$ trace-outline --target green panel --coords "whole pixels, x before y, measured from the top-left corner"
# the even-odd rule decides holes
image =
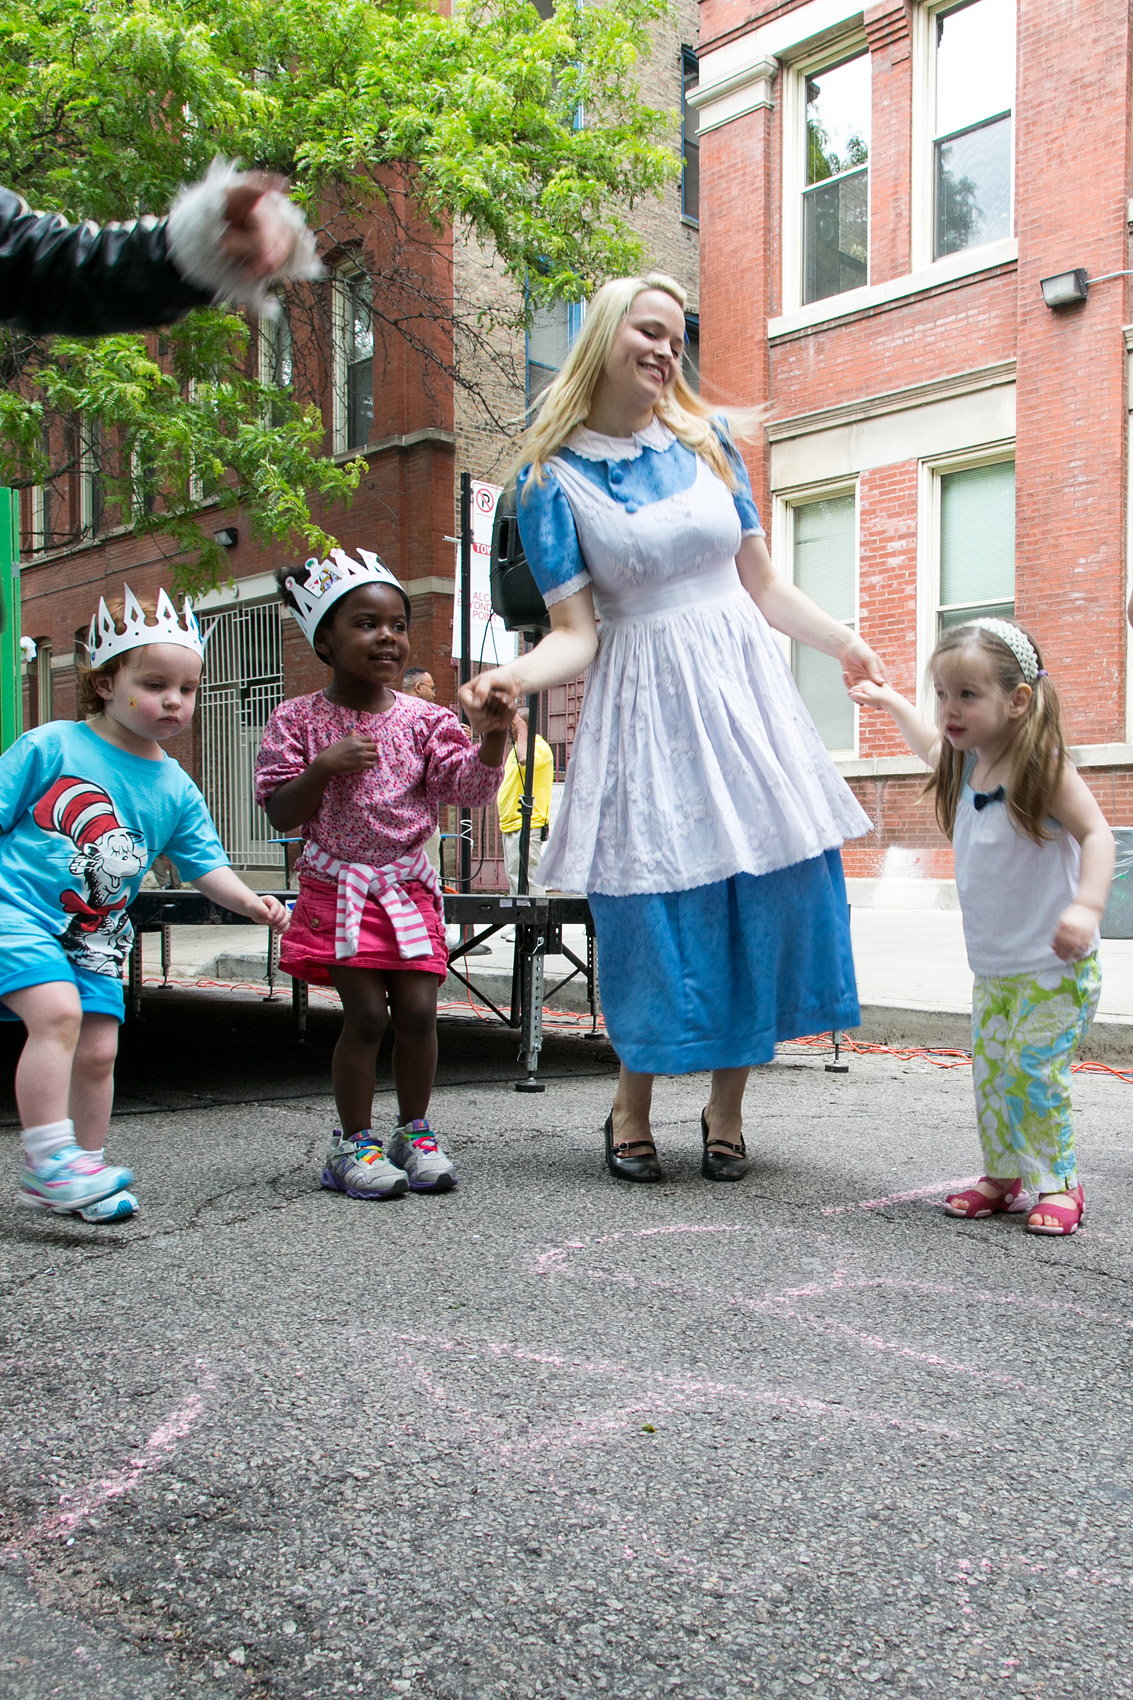
[[[3,629],[0,633],[0,751],[7,749],[22,732],[22,673],[20,587],[18,543],[18,494],[10,488],[0,488],[0,602],[2,606]]]
[[[941,607],[987,603],[1013,603],[1015,592],[1015,464],[1009,461],[942,475],[941,480],[940,598]]]

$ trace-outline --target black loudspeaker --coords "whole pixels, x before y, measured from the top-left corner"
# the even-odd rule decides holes
[[[516,512],[517,491],[513,481],[502,493],[498,502],[494,521],[490,561],[490,592],[493,611],[500,617],[508,631],[537,631],[545,634],[551,629],[548,611],[531,572],[520,538]]]

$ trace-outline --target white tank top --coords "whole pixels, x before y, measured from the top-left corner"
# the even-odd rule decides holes
[[[1004,800],[988,801],[979,807],[969,782],[975,759],[966,764],[965,781],[957,809],[953,840],[956,878],[969,965],[980,976],[1033,975],[1066,967],[1050,945],[1061,913],[1077,897],[1081,848],[1069,832],[1058,826],[1056,836],[1040,845],[1020,833],[1013,825]]]

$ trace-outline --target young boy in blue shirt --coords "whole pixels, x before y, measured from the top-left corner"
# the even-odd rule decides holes
[[[122,604],[99,603],[79,680],[79,704],[89,719],[51,722],[24,735],[0,758],[0,1019],[21,1019],[28,1032],[15,1080],[24,1162],[17,1199],[24,1204],[102,1222],[134,1214],[131,1171],[102,1161],[112,1105],[118,1028],[124,1016],[122,971],[134,934],[126,913],[152,860],[167,853],[185,878],[218,904],[282,931],[289,917],[277,899],[255,895],[233,874],[199,789],[161,746],[191,722],[203,663],[203,641],[188,599],[180,616],[163,590],[155,606],[140,605],[127,586]]]

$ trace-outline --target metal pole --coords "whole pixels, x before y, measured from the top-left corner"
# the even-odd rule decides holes
[[[22,733],[22,708],[23,704],[21,632],[20,573],[18,541],[19,494],[10,488],[0,488],[0,750],[6,750]]]
[[[521,817],[518,863],[517,895],[527,895],[529,891],[528,868],[534,799],[533,795],[539,711],[539,693],[531,693],[527,699],[528,714],[527,749],[523,792],[519,802]]]
[[[471,581],[472,559],[472,516],[471,475],[463,471],[460,476],[460,540],[461,616],[459,681],[462,686],[471,680]],[[460,812],[460,842],[459,887],[466,894],[471,888],[472,866],[472,833],[471,810],[462,806]]]

